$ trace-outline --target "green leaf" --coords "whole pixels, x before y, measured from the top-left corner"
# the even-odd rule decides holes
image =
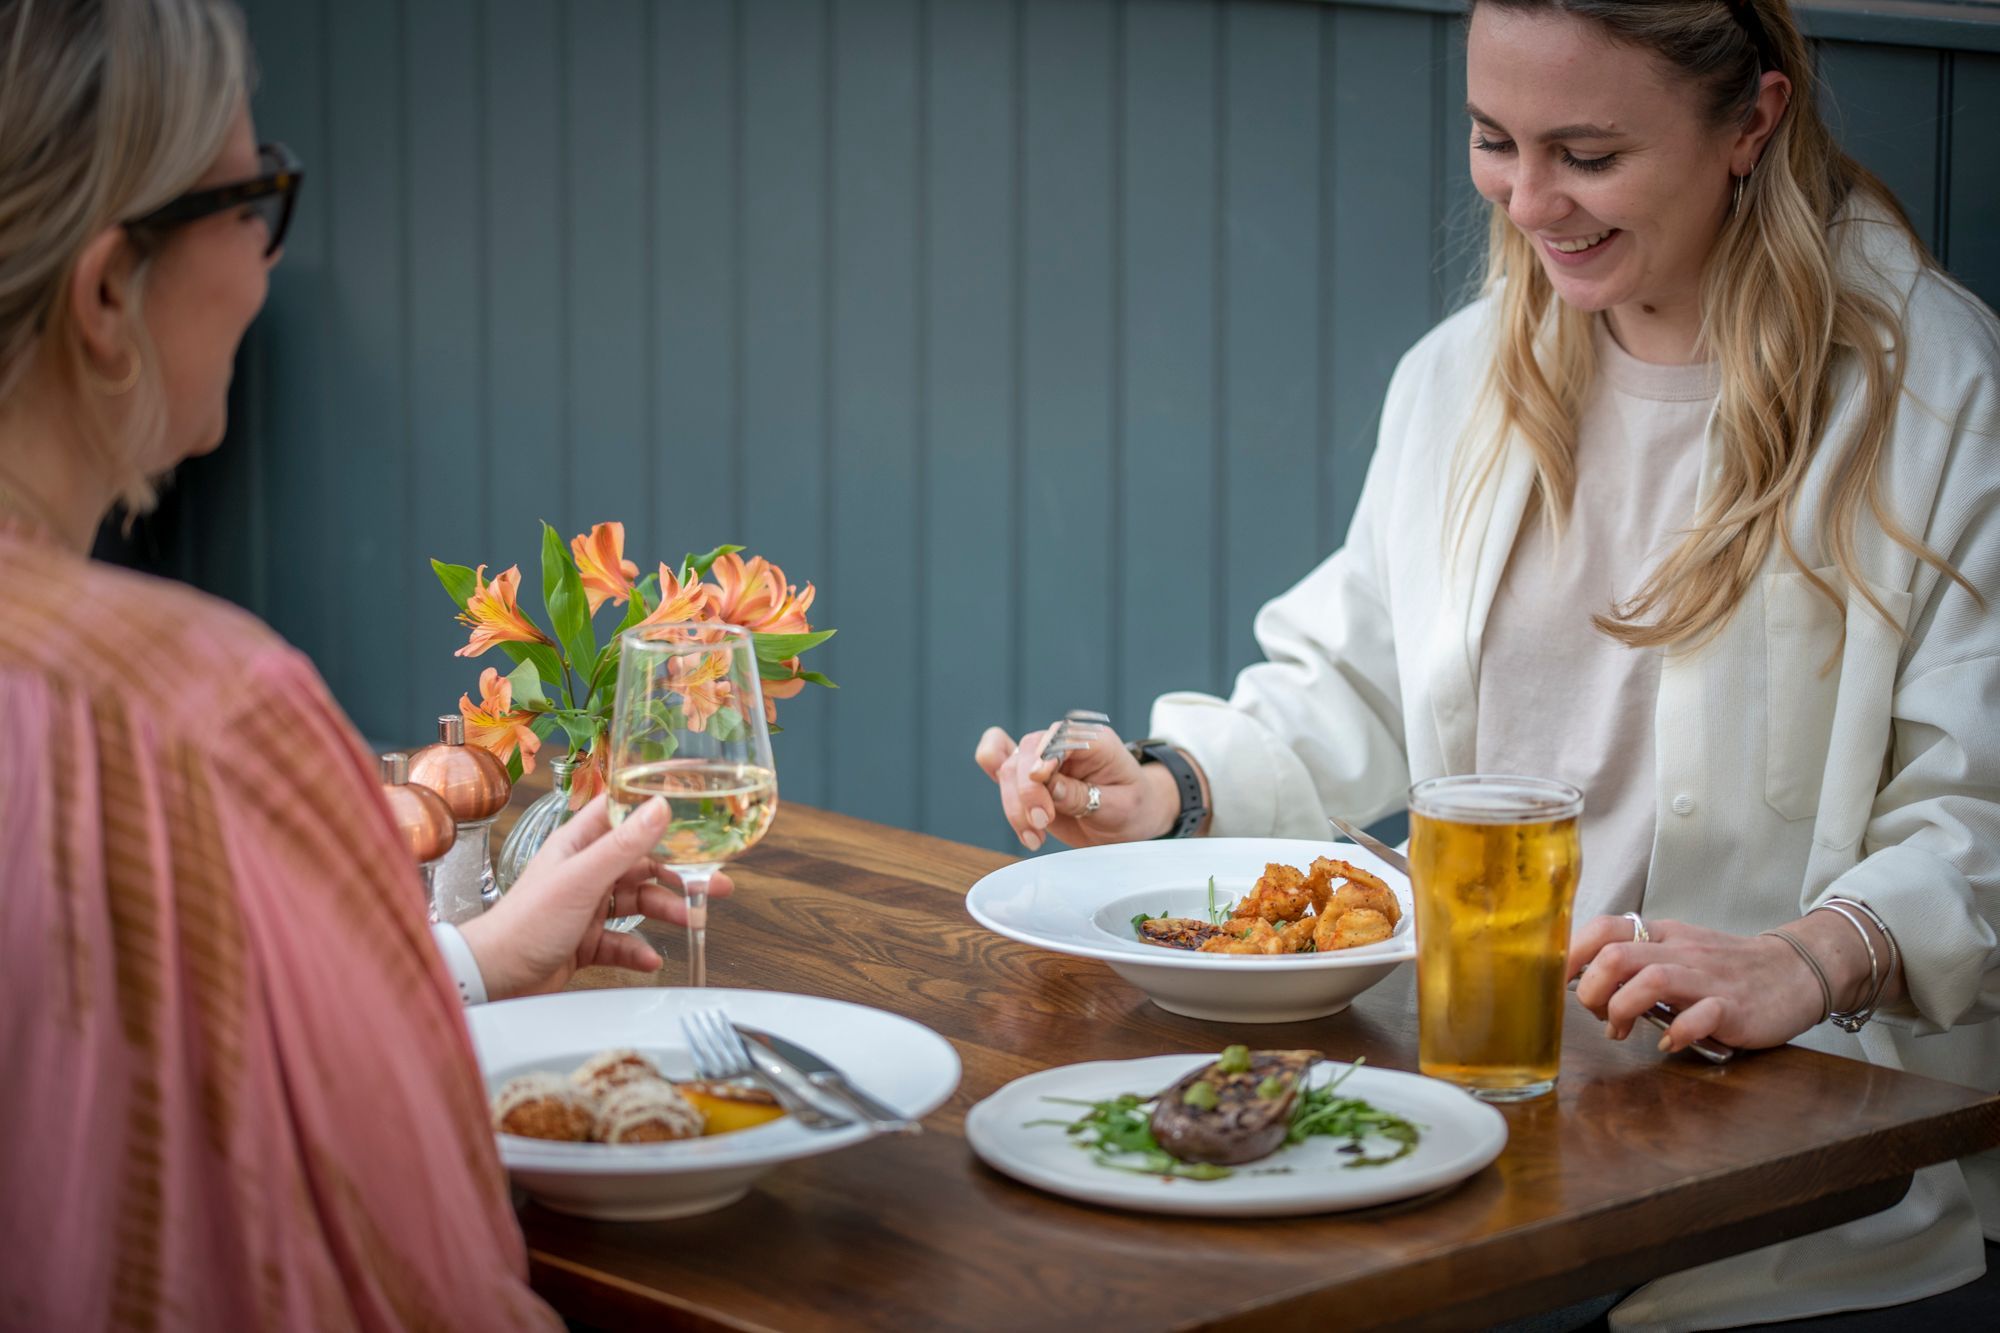
[[[564,688],[564,677],[561,659],[553,648],[546,644],[508,642],[498,646],[516,665],[525,661],[534,663],[540,680],[560,691]]]
[[[601,722],[596,716],[581,710],[561,710],[552,714],[567,736],[573,753],[587,750],[593,746],[601,728]]]
[[[524,763],[521,751],[517,748],[507,762],[506,767],[510,781],[518,783],[524,772]]]
[[[628,602],[625,613],[612,640],[604,645],[591,669],[586,686],[586,705],[596,698],[598,691],[614,682],[619,652],[619,637],[642,622],[649,610],[636,593]]]
[[[539,669],[532,660],[522,660],[507,677],[512,689],[512,699],[515,708],[522,709],[544,704],[548,702],[542,691]]]
[[[588,604],[579,575],[567,545],[553,527],[544,522],[543,527],[543,577],[548,613],[569,664],[578,672],[587,671],[598,656],[591,627]],[[571,699],[573,707],[584,701]]]
[[[718,741],[727,742],[743,739],[747,731],[744,719],[738,711],[732,708],[725,707],[717,711],[711,718],[708,725],[711,732]]]
[[[739,545],[721,545],[702,555],[689,554],[684,559],[681,576],[684,583],[690,578],[705,578],[715,562],[724,555],[739,553],[745,548]]]
[[[585,705],[590,707],[602,686],[615,681],[615,672],[618,659],[618,644],[615,640],[602,648],[592,668],[585,687]]]
[[[801,680],[830,689],[839,689],[838,685],[824,674],[814,671],[802,671],[796,673],[793,678]]]
[[[462,612],[479,585],[475,569],[462,565],[448,564],[432,558],[431,565],[444,590]]]
[[[833,637],[837,631],[831,629],[803,634],[753,633],[756,654],[762,661],[783,662],[815,647]]]

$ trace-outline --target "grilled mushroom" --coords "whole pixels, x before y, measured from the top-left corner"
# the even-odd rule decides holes
[[[1250,1052],[1244,1047],[1231,1047],[1216,1061],[1194,1071],[1160,1095],[1150,1125],[1162,1149],[1184,1161],[1236,1165],[1266,1157],[1284,1143],[1295,1103],[1307,1072],[1324,1055],[1308,1050]]]

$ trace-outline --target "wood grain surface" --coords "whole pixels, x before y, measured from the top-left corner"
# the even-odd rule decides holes
[[[1558,1306],[1871,1213],[1897,1201],[1916,1168],[2000,1144],[2000,1097],[1791,1047],[1717,1066],[1658,1055],[1644,1039],[1614,1044],[1578,1009],[1566,1025],[1561,1081],[1555,1096],[1505,1108],[1511,1141],[1495,1165],[1441,1195],[1365,1211],[1301,1219],[1197,1222],[1079,1205],[1019,1185],[980,1164],[961,1137],[965,1111],[1013,1077],[1075,1061],[1215,1050],[1238,1039],[1269,1047],[1309,1046],[1385,1068],[1415,1069],[1415,1018],[1407,968],[1334,1017],[1307,1023],[1232,1028],[1164,1013],[1098,963],[1038,951],[984,931],[963,910],[963,892],[1008,857],[791,804],[766,840],[734,869],[739,892],[713,910],[709,949],[713,984],[800,992],[872,1005],[922,1021],[952,1041],[965,1067],[958,1092],[925,1122],[927,1132],[783,1166],[732,1208],[686,1221],[606,1224],[522,1206],[537,1288],[569,1318],[609,1329],[1058,1329],[1468,1327]],[[681,940],[649,926],[675,985],[685,974]],[[578,978],[579,987],[644,983],[637,975],[598,968]]]

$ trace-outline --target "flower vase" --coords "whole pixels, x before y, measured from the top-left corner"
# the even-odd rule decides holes
[[[573,775],[589,756],[571,753],[551,760],[552,789],[524,810],[500,850],[496,872],[498,887],[503,894],[511,889],[535,854],[572,815],[570,800]],[[638,915],[607,918],[606,928],[628,932],[644,919]]]

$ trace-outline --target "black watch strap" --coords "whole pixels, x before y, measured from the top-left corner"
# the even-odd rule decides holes
[[[1198,831],[1209,813],[1203,800],[1200,780],[1186,756],[1170,744],[1155,740],[1142,740],[1129,743],[1128,749],[1141,764],[1160,763],[1175,780],[1180,797],[1180,811],[1172,827],[1159,837],[1164,839],[1190,837]]]

